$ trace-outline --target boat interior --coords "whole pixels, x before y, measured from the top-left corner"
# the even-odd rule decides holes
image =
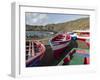
[[[70,35],[64,34],[60,34],[56,36],[51,40],[54,41],[66,41],[70,40]]]

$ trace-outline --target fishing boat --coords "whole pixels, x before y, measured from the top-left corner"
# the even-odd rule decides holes
[[[60,56],[66,47],[67,47],[71,40],[71,36],[69,34],[65,33],[59,33],[57,34],[52,38],[49,40],[51,48],[52,48],[53,52],[55,58],[58,59],[60,58]]]
[[[36,66],[39,65],[40,60],[43,58],[45,51],[46,50],[44,45],[40,42],[35,40],[26,40],[26,67]]]
[[[88,30],[74,30],[73,32],[77,34],[77,40],[80,40],[85,42],[88,46],[89,48],[90,44],[90,31]]]

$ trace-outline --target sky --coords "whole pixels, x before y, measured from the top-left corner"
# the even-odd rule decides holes
[[[25,20],[26,24],[31,25],[42,25],[53,24],[67,22],[73,20],[77,20],[75,19],[90,17],[88,15],[84,15],[74,14],[60,14],[56,13],[58,14],[54,13],[36,13],[30,12],[26,12],[25,15]]]

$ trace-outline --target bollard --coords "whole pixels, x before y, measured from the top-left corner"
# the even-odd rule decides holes
[[[84,64],[89,64],[90,62],[89,58],[87,57],[85,57],[84,60]]]

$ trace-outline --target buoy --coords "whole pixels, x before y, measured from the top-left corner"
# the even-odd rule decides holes
[[[70,60],[70,56],[66,57],[63,61],[65,62],[62,64],[69,64]]]
[[[89,57],[85,57],[84,60],[84,64],[89,64],[90,62]]]

